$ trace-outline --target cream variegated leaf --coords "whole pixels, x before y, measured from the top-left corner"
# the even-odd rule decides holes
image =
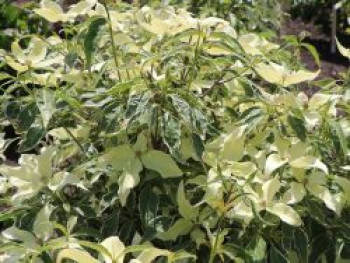
[[[14,41],[11,45],[11,50],[12,54],[14,54],[17,59],[20,63],[25,63],[27,59],[27,57],[24,53],[21,47],[18,42],[19,41]]]
[[[336,41],[337,47],[340,53],[345,57],[349,59],[350,59],[350,50],[349,48],[345,48],[338,40],[336,37]]]
[[[167,154],[163,152],[155,150],[148,150],[146,153],[142,154],[141,158],[142,162],[147,169],[150,169],[155,171],[159,173],[164,178],[174,178],[182,176],[182,172],[173,159]]]
[[[32,38],[31,43],[31,48],[28,54],[28,61],[29,61],[34,65],[41,61],[42,61],[45,59],[47,52],[46,44],[41,40],[37,38]]]
[[[99,162],[102,164],[106,165],[110,165],[117,171],[121,171],[127,167],[130,160],[135,160],[136,156],[134,151],[130,145],[122,145],[120,146],[119,146],[108,149],[106,153],[99,158]]]
[[[140,154],[146,151],[147,149],[147,139],[145,135],[141,133],[142,134],[138,135],[136,143],[133,145],[133,149],[134,151],[139,153]]]
[[[302,201],[306,194],[306,191],[304,185],[300,183],[292,182],[290,186],[290,189],[286,192],[285,193],[283,197],[283,202],[287,204],[293,204],[298,203],[301,201]]]
[[[177,201],[179,209],[179,212],[183,218],[190,220],[195,220],[197,217],[199,213],[199,208],[197,207],[192,206],[188,200],[186,199],[184,185],[183,181],[182,180],[178,188],[177,197]]]
[[[105,263],[123,263],[124,261],[124,254],[125,246],[123,242],[116,236],[112,236],[102,241],[101,245],[105,248],[106,248],[110,255],[111,256],[103,254],[104,262]]]
[[[328,169],[326,165],[317,158],[312,156],[304,156],[293,160],[290,162],[289,163],[291,167],[300,169],[304,169],[315,168],[319,169],[325,173],[326,174],[328,174]]]
[[[236,127],[228,134],[224,137],[224,139],[220,156],[220,159],[224,160],[233,161],[238,161],[243,157],[244,153],[244,149],[245,137],[244,132],[246,128],[246,126],[239,126],[241,127]]]
[[[8,228],[1,232],[1,235],[5,238],[9,240],[15,241],[19,241],[24,244],[24,245],[34,249],[38,247],[35,236],[31,233],[27,231],[19,229],[18,228],[13,226],[13,227]]]
[[[350,180],[343,177],[337,176],[335,176],[335,180],[337,184],[341,187],[346,198],[348,206],[350,203]]]
[[[299,214],[291,207],[283,203],[275,203],[272,205],[267,207],[266,210],[271,213],[275,215],[288,224],[296,226],[300,226],[302,224],[302,220]]]
[[[280,190],[281,186],[280,180],[277,178],[273,178],[266,182],[262,185],[263,196],[263,200],[268,204],[272,202],[274,197],[278,192]]]
[[[99,263],[101,262],[94,258],[89,254],[89,253],[83,250],[72,248],[67,248],[69,249],[64,249],[62,250],[58,253],[56,262],[58,263],[62,263],[63,262],[67,259],[71,260],[77,263]]]
[[[266,160],[265,169],[264,171],[266,175],[270,175],[276,170],[282,166],[287,163],[287,160],[282,160],[279,154],[270,154]]]
[[[340,215],[341,211],[341,203],[337,200],[336,196],[333,195],[327,187],[321,185],[313,184],[308,184],[307,188],[310,193],[323,201],[327,208],[333,211],[337,214]]]
[[[270,83],[277,84],[285,87],[307,81],[313,80],[318,76],[320,71],[313,72],[303,71],[305,70],[292,71],[282,66],[272,62],[267,63],[261,63],[256,66],[255,67],[256,72],[266,81]]]
[[[77,16],[82,15],[84,15],[90,13],[92,8],[96,3],[98,1],[92,0],[85,0],[81,1],[74,5],[70,7],[69,11],[66,14],[62,9],[60,5],[59,5],[53,1],[49,0],[42,0],[40,8],[34,9],[34,12],[38,15],[44,18],[50,22],[52,23],[61,22],[65,22],[74,20]]]
[[[255,172],[257,171],[257,167],[256,166],[253,162],[234,162],[230,165],[230,169],[233,175],[239,177],[247,178]]]
[[[150,263],[154,262],[155,259],[162,256],[165,257],[169,256],[172,253],[167,250],[155,248],[154,247],[152,248],[148,248],[142,251],[138,257],[136,258],[136,262],[143,263]]]
[[[53,222],[50,221],[50,216],[54,208],[50,205],[46,205],[40,210],[35,219],[33,226],[33,230],[36,236],[37,237],[44,241],[48,240],[48,239],[53,233],[54,228],[53,227]]]
[[[133,160],[129,160],[126,167],[124,169],[122,174],[119,178],[118,183],[119,186],[118,191],[118,195],[120,199],[121,205],[124,206],[126,205],[127,198],[131,190],[132,189],[139,184],[140,179],[139,174],[141,172],[142,168],[142,164],[139,159],[135,159]]]
[[[28,70],[29,69],[28,65],[24,64],[23,66],[22,64],[15,61],[12,57],[8,56],[6,56],[5,59],[7,64],[12,68],[19,72],[23,72]]]

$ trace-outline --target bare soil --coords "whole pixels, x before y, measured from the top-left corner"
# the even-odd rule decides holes
[[[307,36],[303,41],[315,46],[319,53],[320,58],[321,62],[321,72],[318,78],[337,78],[338,74],[345,71],[350,65],[348,60],[341,56],[338,52],[334,54],[331,51],[331,34],[323,32],[320,27],[318,27],[311,22],[307,23],[299,19],[293,19],[295,20],[286,21],[282,29],[282,34],[287,35],[299,35],[305,31]],[[316,70],[318,67],[310,53],[307,51],[303,51],[301,55],[302,62],[306,64],[306,65],[309,70]],[[350,35],[345,35],[339,34],[338,37],[341,42],[346,46],[349,46],[350,42]]]

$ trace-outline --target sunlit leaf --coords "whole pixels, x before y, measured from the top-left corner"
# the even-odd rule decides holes
[[[182,172],[173,159],[168,155],[160,151],[154,150],[150,150],[141,156],[141,158],[142,162],[147,169],[155,170],[156,171],[161,174],[162,178],[169,178],[180,177],[182,174]]]
[[[33,230],[36,236],[42,240],[46,240],[52,235],[53,231],[53,225],[51,221],[50,223],[50,216],[53,210],[53,206],[46,205],[40,210],[35,219],[33,226]]]
[[[64,249],[62,250],[58,253],[56,262],[59,263],[65,262],[64,261],[65,259],[69,259],[74,261],[78,263],[99,263],[99,261],[91,256],[89,253],[83,250],[75,249],[71,248],[73,249]]]
[[[124,257],[123,253],[124,253],[125,246],[119,238],[115,236],[112,236],[102,241],[101,245],[107,249],[110,254],[110,258],[108,255],[104,255],[103,253],[104,262],[107,263],[123,263],[124,261]]]
[[[302,223],[301,217],[299,215],[294,209],[287,205],[283,203],[276,203],[266,208],[266,210],[280,218],[283,221],[291,225],[298,226],[300,226]]]
[[[292,71],[282,66],[272,62],[267,64],[263,63],[258,64],[255,69],[260,76],[266,81],[270,83],[277,84],[285,87],[296,84],[306,81],[309,81],[314,79],[318,76],[320,71],[314,72],[310,72],[302,70],[296,71]]]
[[[177,194],[177,201],[179,208],[179,212],[185,219],[192,220],[196,219],[199,213],[199,208],[197,207],[192,206],[188,200],[186,199],[184,185],[183,181],[182,181],[179,186]]]

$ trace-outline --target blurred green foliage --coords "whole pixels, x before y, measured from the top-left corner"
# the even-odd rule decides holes
[[[152,0],[141,0],[138,2],[142,5],[149,5],[155,7],[165,3],[167,4],[185,7],[194,14],[204,17],[213,16],[223,18],[231,22],[232,26],[234,26],[237,31],[262,31],[279,30],[283,14],[281,11],[281,3],[284,1],[272,0],[197,0],[170,0],[166,1]]]
[[[4,49],[8,50],[12,42],[18,35],[33,34],[44,34],[48,32],[48,26],[47,22],[35,16],[30,12],[28,8],[34,5],[36,1],[26,1],[25,3],[17,4],[16,1],[6,0],[0,0],[0,49]]]
[[[295,17],[300,17],[305,20],[314,22],[316,24],[322,26],[323,31],[329,31],[331,27],[331,17],[332,9],[337,3],[342,3],[341,7],[338,11],[339,14],[337,20],[337,29],[344,33],[350,33],[350,1],[330,0],[292,0],[292,4],[291,15]]]

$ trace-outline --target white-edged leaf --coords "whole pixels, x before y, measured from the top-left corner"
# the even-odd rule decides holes
[[[14,41],[11,45],[11,51],[12,53],[15,57],[20,63],[26,63],[27,57],[24,53],[21,47],[18,42],[19,41]]]
[[[296,226],[300,226],[302,223],[302,221],[300,215],[291,207],[283,203],[275,203],[265,209],[267,210],[267,211],[275,215],[288,224]]]
[[[37,38],[32,38],[31,43],[31,49],[28,55],[28,59],[32,64],[35,68],[35,64],[45,59],[47,51],[46,46],[46,44],[41,40]]]
[[[244,145],[245,139],[244,132],[246,128],[246,126],[241,126],[236,128],[230,133],[224,137],[224,141],[222,147],[220,158],[224,160],[234,161],[238,161],[243,157],[244,151]]]
[[[264,201],[268,204],[271,203],[274,197],[279,190],[281,186],[281,184],[278,178],[274,177],[276,178],[271,179],[263,184],[262,187]]]
[[[44,241],[46,241],[52,234],[54,229],[53,226],[52,222],[50,220],[50,216],[54,208],[54,207],[50,205],[46,205],[40,210],[35,219],[33,226],[33,231],[37,237]]]
[[[19,241],[23,243],[30,248],[34,248],[37,246],[35,236],[31,233],[27,231],[22,230],[15,227],[11,227],[2,231],[2,236],[8,240]]]
[[[283,199],[284,203],[289,204],[294,204],[299,202],[302,201],[306,194],[306,191],[304,185],[300,183],[292,182],[290,185],[291,188],[284,194]]]
[[[29,69],[28,65],[23,65],[15,61],[12,57],[8,56],[6,56],[5,59],[6,62],[10,67],[19,72],[23,72],[28,70]]]
[[[341,203],[337,200],[336,196],[332,195],[332,194],[328,188],[322,185],[315,184],[309,183],[307,186],[308,191],[313,195],[323,201],[327,208],[333,211],[337,214],[340,215],[341,209]]]
[[[270,175],[276,170],[288,162],[286,160],[282,160],[279,154],[270,154],[266,160],[265,169],[264,171],[266,175]]]

